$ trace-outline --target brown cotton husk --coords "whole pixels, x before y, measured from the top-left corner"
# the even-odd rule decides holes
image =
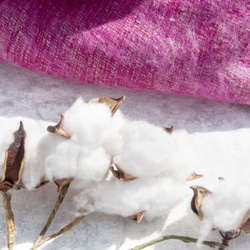
[[[64,114],[61,114],[61,119],[57,125],[53,126],[48,126],[47,131],[53,133],[57,133],[61,135],[66,138],[70,138],[70,135],[66,132],[65,132],[63,128]]]
[[[170,134],[172,134],[174,130],[174,126],[173,124],[170,128],[164,127],[163,128],[164,130]]]
[[[18,130],[14,134],[14,141],[9,147],[6,151],[4,165],[3,163],[3,168],[2,179],[0,183],[0,190],[2,194],[3,203],[5,212],[6,221],[8,236],[7,235],[8,248],[9,250],[13,249],[14,243],[14,237],[16,233],[16,230],[14,222],[14,216],[11,207],[11,194],[8,194],[7,191],[15,186],[16,189],[21,187],[20,181],[21,183],[22,174],[24,166],[25,158],[25,143],[26,133],[23,126],[23,124],[21,121]]]
[[[46,180],[44,176],[43,178],[40,179],[40,184],[35,187],[36,189],[41,187],[47,184],[48,182],[49,184],[49,180]]]
[[[110,166],[110,169],[115,178],[116,178],[121,181],[131,181],[136,179],[138,178],[133,176],[129,174],[128,174],[119,167],[114,161],[113,159],[113,165],[115,166]]]
[[[187,181],[190,181],[202,178],[203,176],[204,175],[196,174],[194,171],[187,179]]]
[[[191,208],[193,212],[197,215],[200,220],[202,220],[203,216],[203,213],[201,209],[202,202],[203,198],[204,198],[209,194],[211,194],[211,191],[203,187],[199,186],[192,186],[190,187],[194,192],[194,193],[193,197],[191,201]]]
[[[63,179],[53,181],[55,182],[55,183],[58,187],[58,192],[60,193],[63,187],[63,186],[68,185],[72,182],[73,179],[71,178],[65,178]]]
[[[146,211],[144,210],[134,215],[130,216],[130,219],[137,223],[138,225],[140,223]]]
[[[125,96],[123,96],[117,99],[112,98],[108,97],[101,97],[89,100],[88,103],[103,103],[109,106],[109,107],[111,111],[111,112],[113,116],[125,99]]]
[[[247,234],[249,234],[250,232],[250,208],[244,217],[240,225],[237,230],[238,231],[243,231]]]
[[[219,178],[218,176],[218,180],[223,181],[221,180],[225,180],[225,178],[220,176]]]
[[[0,190],[4,192],[13,187],[14,184],[20,184],[21,179],[24,166],[25,158],[25,143],[26,133],[24,129],[23,124],[21,121],[20,124],[19,128],[14,134],[14,141],[9,147],[6,151],[4,164],[3,167],[2,181],[0,183]]]

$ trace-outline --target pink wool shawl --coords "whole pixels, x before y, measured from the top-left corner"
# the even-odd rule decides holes
[[[249,47],[250,35],[250,3],[246,0],[135,0],[59,0],[46,1],[42,0],[0,0],[0,60],[33,71],[56,77],[87,83],[118,88],[151,90],[169,93],[195,96],[224,101],[250,104],[250,51]]]

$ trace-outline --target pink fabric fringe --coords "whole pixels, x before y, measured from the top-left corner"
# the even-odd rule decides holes
[[[231,102],[250,104],[250,3],[246,0],[131,0],[71,0],[53,0],[49,1],[41,0],[0,0],[0,60],[12,64],[37,72],[56,77],[64,78],[80,82],[119,88],[142,89],[194,96]]]

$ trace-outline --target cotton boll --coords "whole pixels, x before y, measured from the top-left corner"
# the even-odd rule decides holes
[[[213,227],[225,231],[235,230],[241,223],[248,210],[250,209],[250,189],[249,185],[242,184],[242,182],[234,182],[223,180],[218,183],[217,187],[213,190],[211,195],[207,195],[203,200],[201,209],[204,214],[204,225],[210,224]]]
[[[25,141],[25,162],[22,175],[21,181],[27,189],[32,189],[37,186],[40,182],[41,178],[43,178],[45,174],[44,171],[44,163],[45,149],[46,147],[43,143],[43,138],[45,138],[48,132],[46,130],[48,123],[41,121],[37,121],[30,119],[22,117],[15,117],[11,118],[1,118],[0,126],[2,132],[0,136],[0,163],[2,167],[6,156],[5,153],[6,151],[15,140],[14,134],[18,129],[21,121],[26,134]]]
[[[150,220],[153,218],[166,214],[185,197],[185,189],[183,186],[169,178],[160,178],[150,177],[152,178],[137,179],[133,181],[123,182],[116,180],[105,182],[99,184],[95,204],[96,210],[99,211],[110,214],[117,214],[126,217],[136,214],[144,210],[146,211],[144,217]]]
[[[72,140],[65,139],[65,140],[58,144],[50,154],[46,157],[45,162],[45,168],[46,178],[50,180],[55,179],[69,178],[75,176],[75,174],[78,163],[79,152],[80,150],[79,146],[75,144]]]
[[[122,136],[123,142],[121,154],[115,157],[115,162],[126,172],[134,176],[138,177],[153,176],[157,175],[163,171],[166,167],[167,159],[172,152],[173,148],[173,144],[171,139],[169,135],[161,128],[152,125],[145,122],[130,122],[124,126],[120,132]]]
[[[108,172],[111,160],[111,157],[108,155],[103,147],[98,147],[98,148],[92,151],[91,153],[87,154],[82,150],[79,155],[78,166],[75,173],[75,177],[76,179],[80,179],[84,181],[94,181],[98,182],[102,180],[107,173]]]
[[[121,154],[115,157],[114,161],[127,173],[133,176],[138,177],[143,177],[156,176],[162,174],[169,176],[175,176],[179,174],[177,172],[181,169],[176,167],[176,165],[171,165],[171,163],[177,161],[174,161],[182,158],[182,156],[177,154],[176,149],[176,145],[173,139],[174,138],[161,127],[154,126],[145,122],[130,122],[123,127],[120,133],[122,134],[123,143],[121,151]],[[187,175],[185,178],[189,177]],[[175,160],[173,160],[174,156]]]
[[[107,130],[109,129],[111,120],[111,112],[108,106],[104,104],[98,103],[85,103],[81,97],[72,105],[72,107],[64,113],[63,129],[69,134],[77,140],[79,144],[86,146],[92,147],[99,146],[104,142],[107,136]]]

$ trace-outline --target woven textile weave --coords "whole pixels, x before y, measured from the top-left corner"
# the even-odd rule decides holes
[[[0,4],[0,60],[36,72],[80,82],[119,88],[152,90],[161,92],[187,95],[232,102],[250,104],[250,3],[246,0],[206,0],[202,1],[184,0],[91,0],[71,0],[52,1],[38,0],[2,0]]]

